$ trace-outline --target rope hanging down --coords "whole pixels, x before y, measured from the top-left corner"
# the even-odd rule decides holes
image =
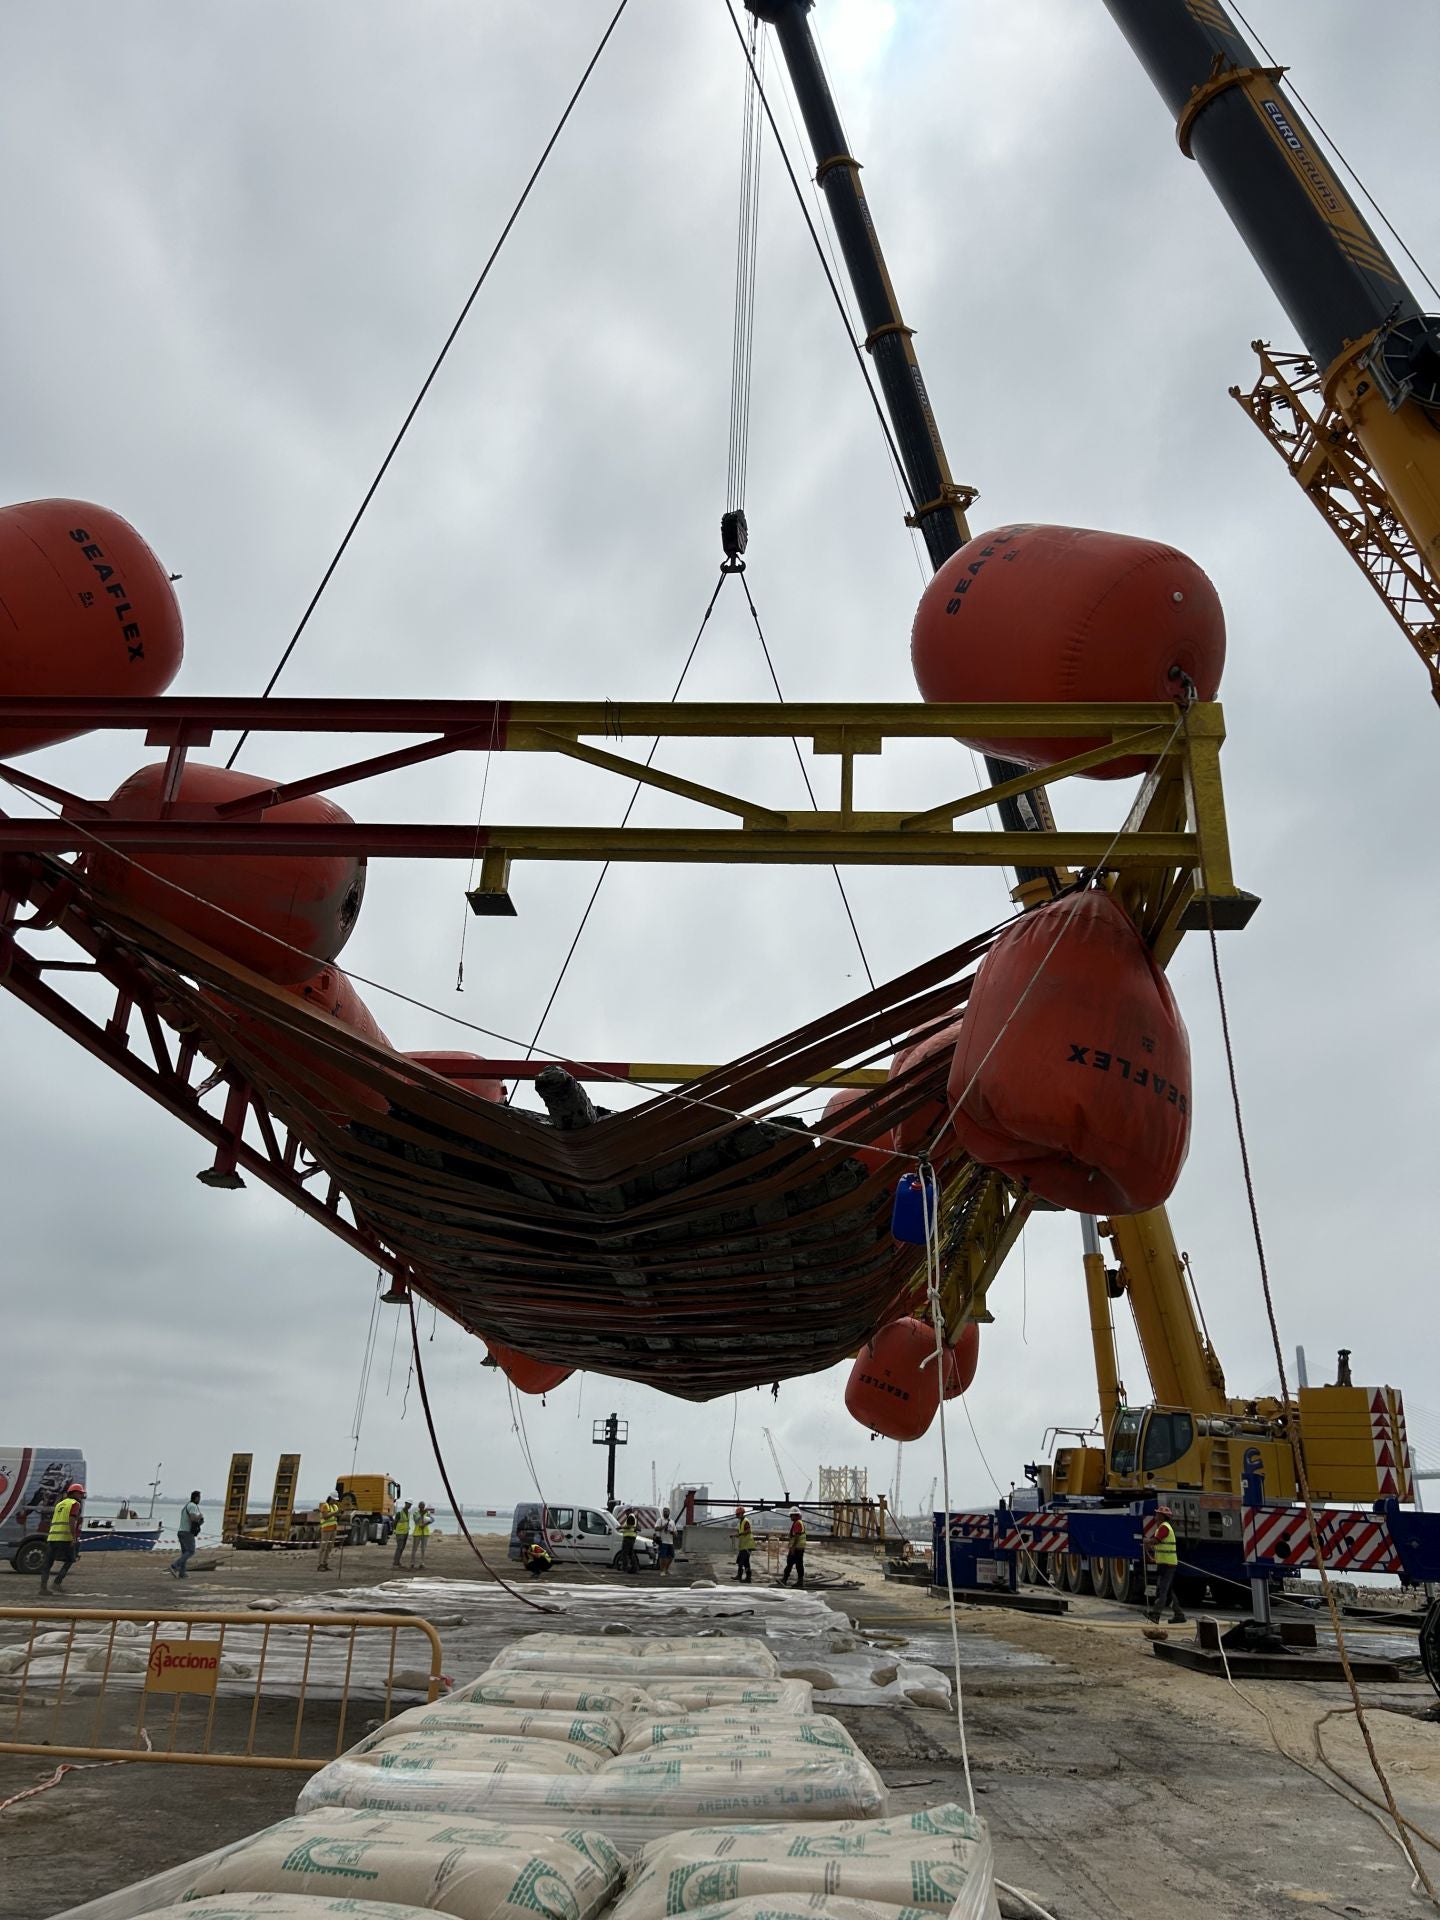
[[[429,391],[502,250],[629,2],[620,0],[459,313],[404,418],[265,687],[261,697],[268,698],[282,674]],[[249,735],[248,730],[241,735],[225,764],[232,768]]]

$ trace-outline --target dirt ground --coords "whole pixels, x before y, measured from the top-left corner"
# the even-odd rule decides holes
[[[1001,1879],[1026,1889],[1060,1920],[1240,1920],[1304,1912],[1377,1918],[1432,1910],[1410,1887],[1411,1869],[1354,1792],[1325,1772],[1314,1743],[1365,1792],[1379,1793],[1340,1685],[1243,1682],[1243,1697],[1222,1680],[1161,1664],[1127,1611],[1104,1601],[1074,1600],[1063,1619],[962,1606],[958,1616],[966,1724],[978,1809],[990,1822]],[[303,1775],[222,1767],[127,1762],[67,1772],[55,1787],[0,1808],[0,1920],[42,1920],[288,1815]],[[322,1577],[311,1554],[224,1554],[217,1569],[178,1587],[160,1555],[87,1557],[61,1599],[93,1608],[244,1608],[263,1600],[302,1608],[309,1595],[377,1585],[391,1574],[388,1550],[352,1548]],[[891,1704],[835,1708],[886,1778],[896,1811],[965,1797],[960,1741],[953,1712]],[[872,1558],[820,1549],[811,1553],[812,1580],[867,1641],[948,1668],[949,1613],[927,1590],[886,1583]],[[1421,1855],[1440,1873],[1440,1713],[1424,1680],[1367,1689],[1372,1731],[1404,1813],[1434,1838]],[[483,1621],[430,1582],[413,1599],[442,1634],[446,1672],[457,1680],[481,1670],[499,1643],[544,1624],[515,1601],[488,1608]],[[55,1763],[39,1755],[0,1755],[0,1802],[50,1778]],[[465,1542],[441,1537],[430,1545],[429,1578],[474,1580],[480,1571]],[[0,1590],[6,1605],[33,1605],[35,1583],[12,1577]],[[696,1559],[677,1568],[676,1583],[727,1571]],[[375,1698],[354,1708],[354,1736],[380,1712]],[[13,1694],[0,1693],[0,1737],[7,1737]],[[505,1571],[503,1540],[479,1544]],[[16,1636],[16,1622],[0,1619],[0,1644]]]

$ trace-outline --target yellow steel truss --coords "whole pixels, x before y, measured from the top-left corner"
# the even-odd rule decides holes
[[[1371,583],[1426,668],[1433,697],[1440,703],[1440,586],[1397,513],[1387,489],[1344,417],[1325,397],[1323,375],[1310,358],[1298,353],[1272,354],[1264,342],[1255,341],[1261,372],[1249,391],[1233,386],[1229,391],[1284,460],[1289,471]]]

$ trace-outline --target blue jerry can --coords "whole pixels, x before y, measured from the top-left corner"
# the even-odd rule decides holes
[[[900,1242],[924,1246],[927,1238],[926,1223],[927,1204],[931,1221],[935,1221],[938,1204],[938,1195],[933,1177],[929,1182],[928,1203],[925,1187],[919,1172],[901,1175],[897,1185],[892,1216],[892,1234]]]

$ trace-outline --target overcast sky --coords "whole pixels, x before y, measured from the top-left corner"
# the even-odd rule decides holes
[[[1262,1219],[1287,1348],[1304,1341],[1317,1380],[1350,1345],[1357,1379],[1404,1389],[1415,1439],[1440,1463],[1434,1024],[1426,1000],[1440,935],[1432,843],[1440,719],[1403,638],[1225,389],[1252,378],[1252,338],[1294,344],[1286,322],[1106,12],[1088,0],[821,0],[814,17],[957,476],[982,488],[972,524],[1049,519],[1167,539],[1214,578],[1229,617],[1227,786],[1237,875],[1265,904],[1223,950]],[[10,14],[0,138],[5,394],[0,499],[71,495],[118,509],[183,577],[187,693],[249,693],[261,688],[612,9],[596,0],[193,5],[75,0]],[[713,581],[724,490],[741,69],[722,0],[635,0],[283,682],[290,694],[653,697],[668,695]],[[206,1191],[202,1143],[9,998],[0,996],[5,1442],[82,1445],[95,1488],[136,1493],[161,1459],[168,1488],[218,1496],[230,1452],[302,1451],[307,1494],[349,1466],[374,1272],[263,1189]],[[909,624],[923,578],[871,410],[774,152],[763,178],[750,488],[751,582],[789,697],[909,699]],[[726,1059],[850,997],[864,981],[828,872],[615,869],[544,1035],[570,1057]],[[821,1464],[862,1463],[886,1487],[896,1459],[843,1412],[845,1369],[701,1408],[593,1375],[525,1408],[534,1463],[551,1500],[604,1491],[589,1421],[614,1409],[632,1422],[622,1493],[694,1478],[753,1496],[779,1493],[760,1430],[772,1426],[794,1494]],[[516,921],[470,923],[460,996],[463,867],[377,862],[345,964],[463,1019],[528,1038],[595,877],[593,868],[518,868]],[[1348,0],[1255,0],[1249,15],[1423,261],[1440,275],[1432,96],[1440,23],[1424,0],[1389,0],[1384,41],[1407,57],[1358,62]],[[1017,1479],[1051,1424],[1084,1426],[1096,1412],[1076,1221],[1040,1218],[994,1291],[970,1413],[995,1479]],[[1275,1388],[1204,947],[1190,940],[1172,967],[1196,1051],[1194,1146],[1171,1210],[1234,1392]],[[850,897],[877,979],[920,960],[1008,911],[997,873],[854,871]],[[534,1492],[499,1378],[445,1321],[425,1351],[451,1472],[468,1503],[501,1504]],[[432,1500],[440,1491],[392,1314],[384,1309],[357,1458]],[[606,776],[497,756],[485,819],[617,819],[629,791]],[[373,818],[476,818],[483,764],[463,756],[350,795]],[[686,688],[697,699],[769,697],[752,628],[728,590]],[[972,777],[968,755],[936,747],[865,770],[862,796],[937,801]],[[110,736],[34,756],[37,772],[99,797],[148,756],[139,738]],[[687,768],[796,802],[794,757],[773,749],[696,753]],[[459,1026],[366,991],[397,1046],[476,1046]],[[975,1438],[957,1407],[947,1426],[955,1504],[994,1498]],[[282,777],[326,764],[334,745],[257,736],[242,764]],[[1065,821],[1117,823],[1127,788],[1059,792]],[[922,1504],[939,1466],[938,1432],[905,1451],[905,1505]],[[647,797],[638,822],[687,818],[684,806]],[[1138,1400],[1144,1376],[1128,1333],[1122,1372]]]

